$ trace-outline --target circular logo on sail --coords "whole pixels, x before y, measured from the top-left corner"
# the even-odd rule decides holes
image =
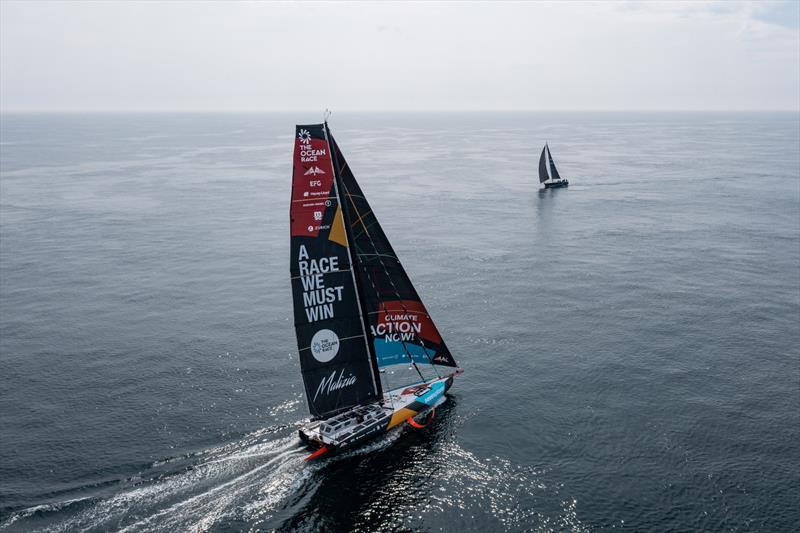
[[[298,136],[299,138],[301,143],[306,144],[306,145],[310,143],[311,139],[311,135],[309,131],[304,129],[302,129],[298,132]]]
[[[330,361],[337,355],[339,348],[339,339],[337,335],[334,331],[327,329],[321,329],[313,337],[311,343],[311,352],[314,358],[321,363],[325,363]]]

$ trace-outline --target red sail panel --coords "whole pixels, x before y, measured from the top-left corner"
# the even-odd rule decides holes
[[[293,174],[291,221],[291,237],[300,236],[318,237],[322,220],[322,213],[336,201],[336,197],[333,185],[334,175],[331,163],[328,142],[324,139],[315,138],[311,136],[312,126],[304,127],[298,126],[298,137],[295,142]]]
[[[380,394],[379,385],[375,380],[349,254],[348,241],[338,198],[330,151],[323,124],[297,126],[294,149],[293,180],[290,213],[290,267],[294,309],[294,319],[304,385],[311,414],[320,417],[369,401]]]
[[[417,335],[432,345],[439,345],[443,343],[439,333],[421,301],[413,300],[389,300],[381,302],[375,320],[374,333],[377,337],[384,336],[399,339],[408,338],[412,340],[413,336]]]

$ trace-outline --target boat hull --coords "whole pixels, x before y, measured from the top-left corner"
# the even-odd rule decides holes
[[[299,430],[299,438],[311,449],[316,451],[326,447],[325,454],[334,453],[360,445],[399,427],[409,419],[429,412],[447,399],[445,395],[452,385],[455,373],[445,377],[429,382],[391,391],[385,394],[382,402],[359,406],[325,420],[313,421]],[[309,458],[317,457],[314,453]]]
[[[545,189],[556,188],[561,188],[568,187],[569,183],[567,179],[559,181],[552,182],[548,182],[544,183],[545,187]]]

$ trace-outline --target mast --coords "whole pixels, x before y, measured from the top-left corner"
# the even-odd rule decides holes
[[[364,339],[367,351],[370,357],[371,375],[375,394],[380,397],[382,393],[377,357],[373,345],[369,342],[368,325],[366,320],[367,314],[363,304],[363,290],[355,273],[357,269],[361,268],[356,255],[352,254],[350,245],[347,250],[351,267],[352,278],[356,289],[356,299],[359,310],[359,315],[364,333]],[[341,185],[340,170],[336,160],[336,149],[326,119],[323,130],[331,152],[331,161],[334,172],[334,189],[343,215],[345,232],[348,243],[353,243],[350,226],[350,222],[348,210],[344,208],[344,201],[341,192]]]

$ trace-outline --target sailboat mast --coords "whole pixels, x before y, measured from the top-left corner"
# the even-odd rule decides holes
[[[356,299],[359,311],[359,315],[364,333],[365,344],[369,355],[372,372],[370,372],[375,393],[378,397],[382,395],[382,389],[379,377],[379,371],[376,354],[373,347],[369,341],[367,317],[366,311],[362,303],[362,290],[355,272],[360,266],[351,249],[354,242],[351,237],[349,216],[345,208],[340,185],[340,170],[337,161],[335,149],[326,120],[324,124],[323,131],[331,153],[331,161],[334,172],[334,187],[339,207],[342,213],[348,243],[347,252],[355,290]]]

